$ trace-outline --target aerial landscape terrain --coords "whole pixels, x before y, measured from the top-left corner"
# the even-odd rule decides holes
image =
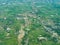
[[[60,45],[60,0],[0,0],[0,45]]]

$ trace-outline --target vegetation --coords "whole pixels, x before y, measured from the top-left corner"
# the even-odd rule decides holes
[[[50,0],[52,1],[48,0],[41,0],[35,1],[37,0],[25,0],[27,1],[23,0],[0,0],[0,45],[60,45],[60,7],[59,0]]]

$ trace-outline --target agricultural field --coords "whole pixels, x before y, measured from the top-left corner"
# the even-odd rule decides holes
[[[60,45],[60,0],[0,0],[0,45]]]

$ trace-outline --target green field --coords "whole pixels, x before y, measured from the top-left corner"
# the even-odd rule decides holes
[[[45,3],[45,0],[42,0],[44,1],[40,0],[35,1],[37,0],[26,0],[28,1],[22,0],[10,0],[12,1],[6,0],[0,0],[0,45],[60,45],[60,6],[59,2],[58,4],[59,0],[56,1],[56,0],[51,3],[50,1],[48,4],[47,0],[46,1]],[[39,1],[43,1],[41,2]]]

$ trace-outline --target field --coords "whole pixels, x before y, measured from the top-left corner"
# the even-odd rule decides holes
[[[60,45],[60,2],[59,4],[60,1],[58,0],[54,0],[48,1],[50,0],[37,0],[39,1],[33,0],[9,0],[11,1],[7,0],[0,0],[0,45]]]

